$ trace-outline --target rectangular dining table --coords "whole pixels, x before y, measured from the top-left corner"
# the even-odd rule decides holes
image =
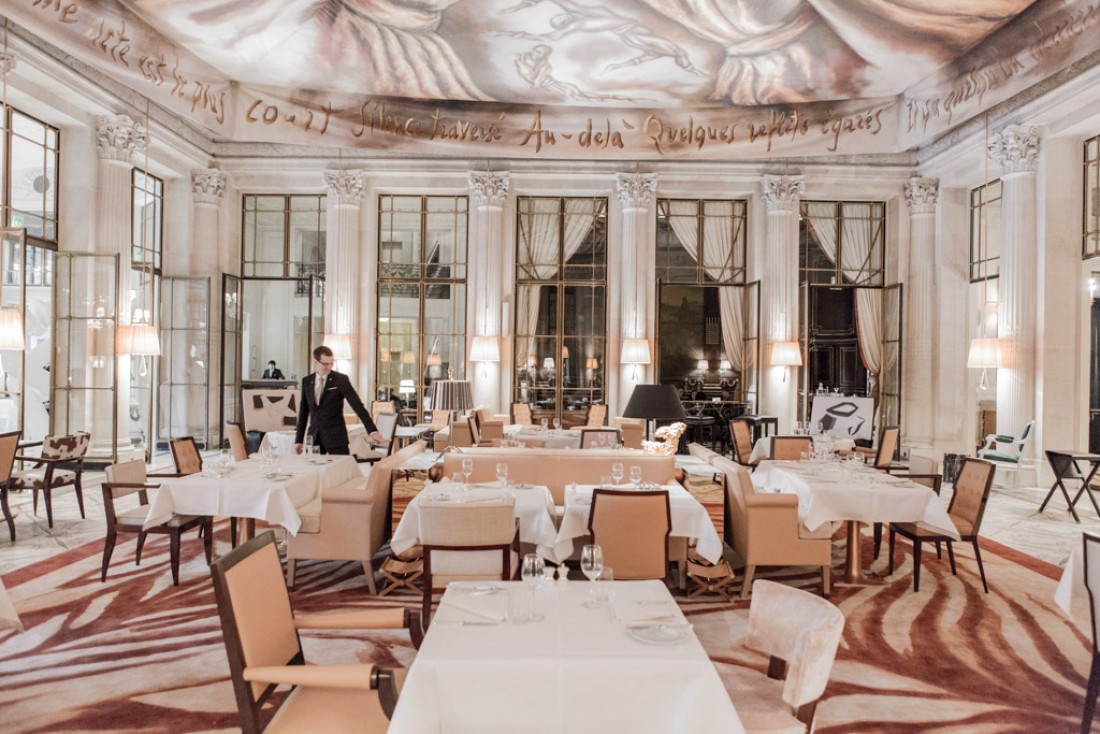
[[[752,474],[752,481],[757,490],[798,494],[798,518],[811,532],[828,522],[843,521],[847,523],[847,565],[843,578],[836,583],[848,585],[865,585],[879,583],[863,573],[860,549],[860,523],[915,522],[946,536],[959,539],[958,533],[939,497],[930,488],[903,477],[880,472],[859,462],[841,461],[763,461]]]
[[[739,733],[745,730],[716,670],[664,584],[658,581],[611,581],[614,597],[611,605],[590,609],[583,605],[589,594],[588,582],[548,583],[535,592],[534,610],[542,620],[516,624],[505,621],[509,593],[527,593],[520,582],[497,582],[487,589],[485,585],[452,583],[443,597],[418,654],[410,668],[388,731],[392,734],[605,734],[612,731],[639,734]]]
[[[206,515],[262,520],[283,526],[292,534],[297,534],[303,523],[303,518],[320,519],[322,490],[364,479],[355,459],[347,455],[292,455],[282,457],[267,467],[257,459],[235,462],[227,475],[220,477],[202,473],[164,480],[157,491],[144,524],[148,528],[166,522],[175,514]]]

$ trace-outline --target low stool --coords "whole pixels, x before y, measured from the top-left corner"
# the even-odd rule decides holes
[[[727,561],[721,560],[715,564],[704,559],[691,549],[689,554],[686,573],[690,586],[688,598],[696,598],[706,593],[716,593],[724,597],[728,601],[732,601],[732,585],[735,579],[734,571]]]
[[[420,590],[415,583],[423,574],[422,547],[418,545],[407,550],[404,554],[391,556],[385,559],[380,567],[380,571],[385,580],[385,586],[379,591],[378,596],[384,596],[400,588],[406,588],[419,594]]]

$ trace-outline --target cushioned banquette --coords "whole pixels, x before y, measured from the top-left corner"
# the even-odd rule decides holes
[[[443,476],[450,477],[461,470],[462,459],[469,458],[475,462],[470,482],[490,482],[496,479],[496,464],[501,461],[508,465],[509,482],[545,485],[549,488],[557,505],[563,505],[566,485],[573,482],[580,484],[598,484],[602,477],[610,476],[612,463],[622,463],[626,471],[631,466],[641,466],[643,474],[643,481],[664,484],[674,480],[675,458],[671,455],[649,455],[634,449],[585,450],[532,448],[467,448],[457,452],[449,452],[444,455]]]

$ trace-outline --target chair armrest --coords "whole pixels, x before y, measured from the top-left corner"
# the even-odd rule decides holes
[[[155,473],[147,474],[146,477],[167,478],[178,478],[191,475],[180,473],[166,473]]]
[[[337,613],[309,614],[296,615],[294,619],[295,625],[298,629],[399,629],[407,627],[409,622],[408,610],[401,608],[361,610]]]
[[[131,489],[135,488],[150,489],[158,489],[161,485],[157,483],[120,483],[104,482],[101,486],[108,488],[122,488]]]
[[[14,461],[33,462],[39,465],[46,463],[61,463],[62,460],[48,458],[46,457],[34,457],[21,455],[17,454],[14,458]]]
[[[355,488],[342,486],[338,486],[322,490],[322,502],[327,504],[331,502],[349,504],[373,504],[373,492],[368,492],[366,488]]]
[[[1017,443],[1020,441],[1016,437],[1007,435],[998,434],[993,436],[994,441],[1002,443]]]
[[[368,664],[344,664],[342,665],[309,665],[263,666],[246,667],[243,672],[244,679],[251,682],[272,683],[299,686],[323,687],[330,688],[371,690],[374,670],[376,666]]]
[[[746,510],[757,507],[774,507],[797,508],[798,502],[798,496],[790,493],[757,493],[745,498],[745,502]]]

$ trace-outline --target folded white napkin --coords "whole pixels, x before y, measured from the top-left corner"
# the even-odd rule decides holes
[[[458,622],[463,621],[484,621],[498,623],[506,621],[507,594],[500,590],[484,593],[478,592],[479,586],[456,587],[453,592],[448,594],[445,601],[439,608],[437,615],[444,621]]]
[[[663,603],[621,599],[615,599],[612,603],[612,610],[616,620],[621,624],[628,626],[646,626],[656,624],[686,624],[686,621],[675,602]]]

